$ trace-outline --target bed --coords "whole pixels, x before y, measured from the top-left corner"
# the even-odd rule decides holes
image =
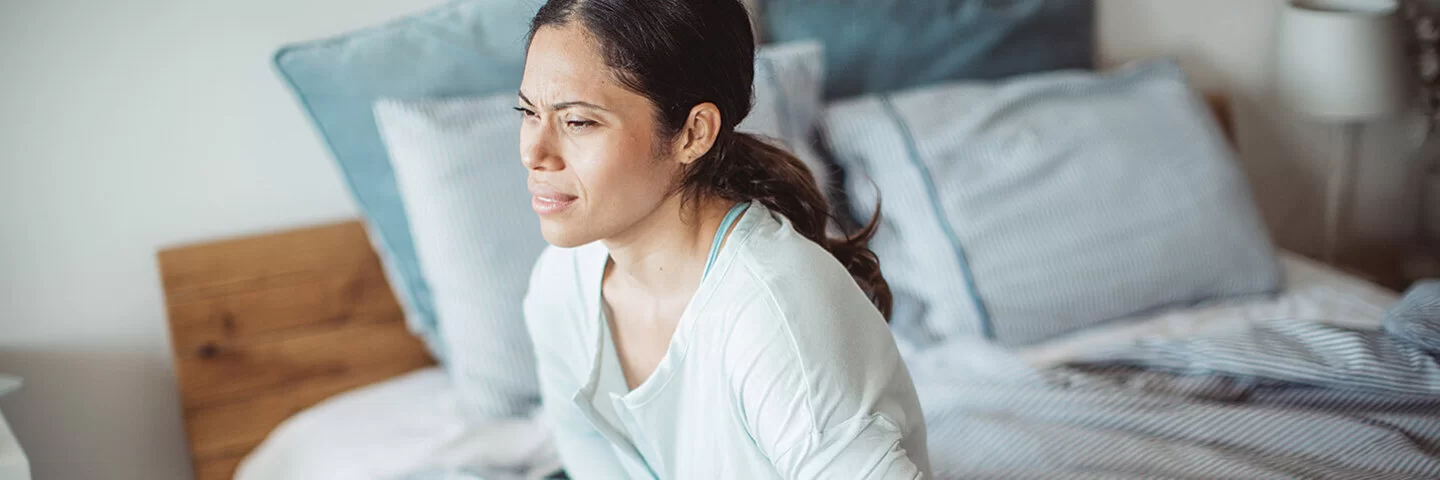
[[[931,461],[937,478],[1440,478],[1440,286],[1399,294],[1271,245],[1235,161],[1235,126],[1224,94],[1198,95],[1174,61],[1139,62],[1105,72],[1090,71],[1093,7],[1086,1],[888,3],[763,0],[758,23],[773,42],[757,52],[755,113],[737,128],[771,137],[795,152],[858,219],[885,191],[885,221],[873,244],[897,300],[892,326],[925,410]],[[532,366],[516,308],[540,240],[521,183],[500,167],[519,165],[511,149],[474,149],[474,144],[512,144],[517,133],[510,109],[520,60],[515,31],[534,5],[455,2],[381,26],[282,49],[274,59],[339,163],[363,216],[353,221],[166,249],[158,254],[189,448],[197,478],[445,480],[546,478],[560,465],[524,376]],[[477,391],[502,400],[476,410]],[[487,209],[474,209],[475,193],[484,191]]]
[[[190,454],[197,480],[231,479],[238,465],[283,421],[332,396],[436,364],[423,342],[412,335],[361,221],[353,221],[175,247],[158,252],[157,261],[165,292],[171,340]],[[1210,107],[1226,132],[1233,132],[1228,99],[1219,93],[1208,95]]]
[[[239,463],[285,420],[335,395],[436,364],[424,344],[407,329],[404,317],[360,220],[176,247],[160,251],[157,258],[165,292],[173,351],[191,457],[198,480],[231,478]],[[1221,94],[1208,95],[1211,108],[1227,132],[1232,130],[1227,99]]]
[[[482,465],[522,479],[526,470],[544,470],[557,462],[542,426],[531,418],[469,428],[454,410],[448,381],[421,344],[407,329],[360,222],[343,223],[167,249],[158,255],[170,313],[170,324],[190,452],[198,480],[230,478],[390,478],[400,472]],[[1054,366],[1110,346],[1132,343],[1141,338],[1176,338],[1231,332],[1259,322],[1284,318],[1337,319],[1352,327],[1375,327],[1396,293],[1295,254],[1284,254],[1284,267],[1291,286],[1275,298],[1168,311],[1121,321],[1018,351],[1033,366]],[[248,463],[242,476],[233,477],[242,460]],[[359,462],[359,458],[389,458],[385,461]]]

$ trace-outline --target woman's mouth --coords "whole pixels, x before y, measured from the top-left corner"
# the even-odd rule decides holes
[[[552,185],[532,181],[527,186],[532,196],[532,209],[541,216],[559,213],[565,210],[575,203],[578,197]]]
[[[575,203],[578,197],[566,194],[549,194],[545,195],[532,195],[532,207],[535,212],[540,215],[549,215],[559,213],[565,210]]]

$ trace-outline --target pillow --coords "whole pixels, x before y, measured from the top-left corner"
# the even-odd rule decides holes
[[[406,313],[411,329],[422,337],[442,362],[447,356],[438,340],[435,311],[427,283],[420,273],[413,242],[388,157],[375,126],[370,107],[377,98],[425,98],[439,96],[483,95],[517,90],[523,72],[524,38],[539,2],[500,0],[474,0],[449,3],[416,15],[328,39],[282,47],[274,56],[274,66],[292,89],[332,153],[364,217],[390,283]]]
[[[532,266],[546,244],[531,206],[518,146],[520,119],[513,110],[516,100],[513,92],[486,97],[425,100],[378,100],[373,110],[389,155],[419,262],[438,316],[439,341],[451,354],[447,366],[467,412],[480,419],[521,415],[539,400],[530,341],[524,324],[522,303]],[[765,47],[756,58],[756,113],[736,127],[801,147],[813,163],[816,158],[802,139],[814,131],[820,110],[820,47],[816,43]]]
[[[538,402],[538,384],[521,305],[532,265],[546,244],[529,204],[525,170],[518,157],[519,120],[513,110],[516,100],[513,92],[485,98],[420,101],[379,100],[375,105],[375,117],[391,159],[420,266],[434,304],[440,341],[451,355],[446,365],[466,413],[477,419],[521,416]]]
[[[872,244],[896,293],[897,329],[919,344],[956,336],[979,335],[1006,345],[1030,344],[1094,324],[1156,308],[1222,298],[1275,292],[1281,284],[1278,262],[1233,156],[1203,101],[1190,90],[1180,69],[1172,62],[1154,62],[1103,75],[1072,71],[1034,75],[997,84],[954,83],[886,95],[872,95],[833,105],[826,112],[823,127],[838,162],[851,173],[847,182],[857,216],[869,219],[877,199],[871,178],[884,202],[882,228]]]
[[[818,40],[825,46],[825,70],[845,74],[828,76],[825,88],[826,98],[848,97],[864,93],[891,91],[954,79],[991,79],[1031,72],[1069,68],[1091,68],[1094,56],[1094,9],[1093,0],[943,0],[921,1],[893,0],[760,0],[764,37],[775,42]]]
[[[823,109],[822,89],[825,76],[823,65],[823,48],[819,43],[810,41],[764,46],[757,53],[755,62],[754,89],[754,104],[749,115],[735,128],[739,131],[759,134],[779,141],[810,168],[818,185],[827,193],[831,185],[829,165],[817,151],[815,139]]]

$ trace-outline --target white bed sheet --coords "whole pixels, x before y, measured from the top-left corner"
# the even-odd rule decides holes
[[[464,419],[449,379],[439,367],[430,367],[341,394],[302,411],[284,422],[238,466],[236,480],[395,480],[453,478],[475,478],[468,475],[441,476],[440,472],[462,471],[474,473],[488,480],[516,480],[537,478],[558,468],[559,463],[547,430],[535,418],[500,421],[478,426]]]
[[[1385,310],[1399,298],[1397,293],[1298,254],[1282,251],[1280,255],[1286,288],[1272,297],[1241,301],[1226,301],[1156,312],[1111,322],[1018,350],[1017,354],[1033,366],[1046,367],[1079,358],[1088,353],[1152,338],[1180,338],[1239,330],[1257,322],[1285,319],[1311,321],[1352,328],[1376,328],[1381,326]]]
[[[439,368],[428,368],[339,395],[300,413],[283,423],[240,465],[237,480],[402,480],[415,473],[457,470],[481,472],[486,479],[527,479],[552,471],[559,463],[548,434],[535,418],[472,426],[459,412],[449,380]],[[1286,290],[1270,298],[1226,302],[1160,312],[1102,325],[1014,352],[1033,366],[1050,366],[1093,352],[1147,338],[1191,336],[1240,329],[1254,322],[1278,319],[1314,320],[1341,326],[1372,327],[1380,325],[1385,309],[1398,297],[1395,293],[1295,254],[1282,252],[1281,258],[1287,282]]]

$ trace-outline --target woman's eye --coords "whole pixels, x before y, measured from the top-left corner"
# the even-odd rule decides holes
[[[596,124],[596,122],[587,120],[570,120],[565,123],[571,128],[577,130],[592,126]]]
[[[529,109],[522,107],[514,107],[514,110],[521,113],[521,116],[526,118],[535,116],[535,112]]]

